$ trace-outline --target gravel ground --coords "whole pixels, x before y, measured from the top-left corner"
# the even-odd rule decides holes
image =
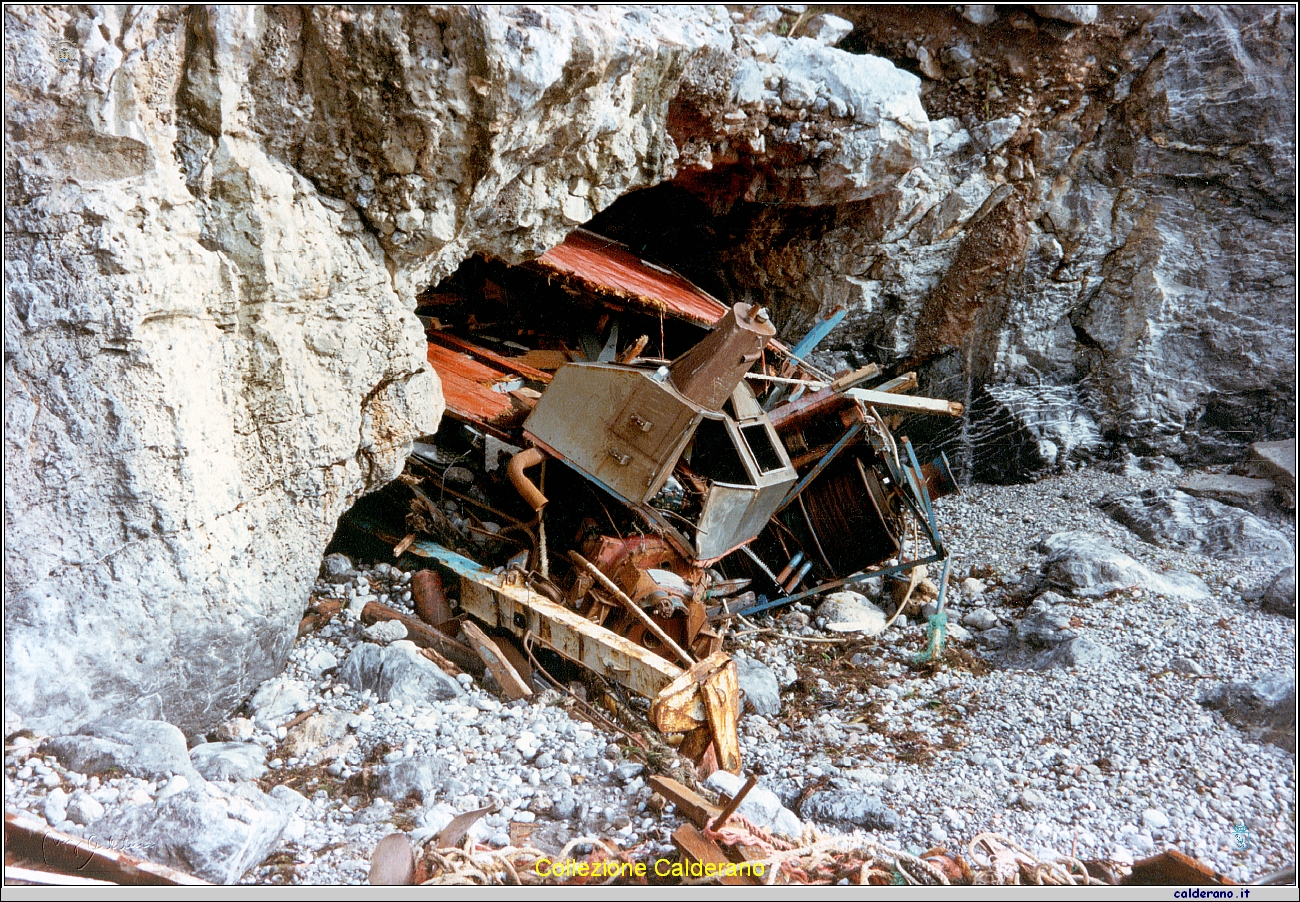
[[[1210,600],[1186,602],[1130,591],[1095,599],[1063,599],[1056,607],[1080,635],[1115,653],[1110,665],[1091,669],[1030,671],[992,668],[978,655],[978,630],[952,643],[942,666],[911,664],[925,637],[922,623],[904,619],[882,635],[834,644],[806,640],[833,637],[783,610],[741,633],[731,647],[769,665],[782,688],[780,713],[741,719],[744,762],[791,808],[829,777],[884,802],[900,820],[879,838],[915,852],[940,844],[959,851],[984,830],[1002,834],[1030,849],[1128,861],[1171,846],[1203,859],[1237,881],[1250,879],[1295,861],[1295,757],[1275,746],[1254,741],[1196,702],[1205,687],[1295,669],[1295,621],[1262,612],[1242,595],[1272,578],[1277,567],[1222,561],[1150,547],[1093,506],[1102,495],[1170,484],[1169,476],[1132,470],[1122,476],[1093,468],[1026,486],[973,486],[936,504],[941,530],[954,554],[954,586],[973,571],[988,588],[950,596],[954,621],[979,607],[1009,625],[1029,611],[1019,589],[1045,559],[1032,547],[1052,532],[1086,529],[1155,570],[1178,569],[1199,575],[1213,592]],[[574,836],[600,835],[650,856],[673,855],[668,837],[681,820],[646,787],[647,770],[621,740],[573,717],[556,692],[507,705],[463,677],[464,695],[419,707],[378,701],[340,681],[341,664],[366,637],[359,622],[346,616],[299,640],[284,678],[293,710],[323,714],[336,728],[292,746],[287,728],[265,729],[242,717],[226,724],[220,737],[259,743],[269,759],[261,788],[288,785],[304,798],[265,862],[249,871],[243,883],[363,883],[378,839],[395,830],[433,836],[456,813],[489,804],[499,809],[473,828],[476,838],[493,846],[527,843],[555,852]],[[126,805],[150,805],[175,790],[175,778],[72,774],[6,725],[5,806],[43,816],[60,828],[79,833],[101,815],[91,803],[68,805],[68,798],[89,796],[109,813]],[[408,608],[410,576],[384,564],[345,584],[317,586],[349,602],[357,593]],[[374,775],[403,762],[432,771],[442,788],[420,800],[377,788]],[[690,764],[654,758],[651,769],[683,777]],[[1246,851],[1235,851],[1233,827],[1247,831]],[[1295,544],[1294,526],[1278,524]]]

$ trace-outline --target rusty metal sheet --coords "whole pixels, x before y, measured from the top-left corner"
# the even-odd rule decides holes
[[[612,301],[620,299],[632,306],[662,312],[710,328],[727,313],[726,305],[675,273],[645,262],[623,245],[580,228],[569,235],[563,243],[549,250],[530,265],[577,280],[590,290]]]
[[[511,394],[495,391],[492,387],[516,375],[485,364],[463,353],[430,341],[427,350],[427,360],[439,375],[448,410],[471,422],[497,423],[512,419],[514,415],[526,412]]]

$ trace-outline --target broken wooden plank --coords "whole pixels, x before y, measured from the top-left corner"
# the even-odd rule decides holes
[[[428,647],[419,649],[419,654],[439,667],[454,678],[464,671],[448,659],[433,649]]]
[[[659,775],[652,775],[648,781],[651,788],[677,807],[683,816],[699,827],[703,828],[718,817],[721,812],[720,808],[709,801],[697,792],[674,779]]]
[[[468,641],[478,654],[507,697],[512,701],[533,696],[532,690],[506,658],[500,647],[473,622],[468,620],[461,626]]]
[[[961,403],[942,399],[906,396],[875,390],[853,388],[846,391],[844,395],[871,406],[903,410],[920,413],[940,414],[950,416],[960,416],[965,408]]]
[[[376,602],[366,602],[360,618],[368,625],[381,620],[394,620],[403,624],[407,629],[409,639],[417,646],[436,651],[462,669],[476,676],[480,676],[485,671],[482,662],[473,650],[411,616]]]
[[[722,885],[737,886],[759,886],[759,882],[747,873],[749,866],[732,862],[717,843],[706,836],[694,824],[684,824],[672,834],[672,841],[684,858],[691,862],[695,862],[702,866],[699,873],[688,873],[692,877],[705,877],[717,874]]]
[[[874,391],[886,393],[899,393],[913,390],[918,386],[917,374],[914,372],[907,372],[896,378],[889,380],[874,387]]]
[[[852,371],[832,381],[829,387],[836,392],[841,392],[862,382],[880,375],[880,367],[873,363]]]
[[[43,864],[43,868],[92,880],[102,880],[119,885],[140,886],[202,886],[211,884],[184,872],[97,844],[90,840],[52,829],[43,822],[27,815],[5,812],[5,857]]]

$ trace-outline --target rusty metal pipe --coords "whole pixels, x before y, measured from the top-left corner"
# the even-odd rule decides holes
[[[800,564],[803,561],[804,555],[802,551],[797,551],[790,560],[775,577],[775,581],[778,587],[783,587],[787,579]]]
[[[535,446],[524,449],[512,456],[507,466],[507,473],[512,483],[525,501],[535,511],[539,513],[549,501],[541,491],[524,473],[525,469],[542,463],[546,458],[545,453]]]
[[[783,587],[785,592],[789,593],[793,591],[798,584],[808,575],[813,566],[811,561],[805,561],[802,565],[791,579],[790,582]]]

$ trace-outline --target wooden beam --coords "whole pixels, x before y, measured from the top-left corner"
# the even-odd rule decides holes
[[[394,620],[403,624],[407,629],[409,639],[418,647],[434,650],[463,670],[477,676],[484,672],[483,664],[474,650],[460,643],[422,622],[417,618],[376,602],[367,602],[362,611],[361,620],[368,625],[378,621]]]
[[[736,869],[743,866],[731,861],[716,842],[710,839],[692,824],[684,824],[673,833],[672,841],[682,855],[690,861],[699,863],[715,873],[724,873],[719,879],[720,884],[734,886],[754,886],[760,883],[752,877],[743,873],[734,873]],[[734,872],[728,876],[724,872],[730,868]]]
[[[903,410],[919,413],[939,414],[949,416],[961,416],[964,409],[962,403],[940,399],[907,396],[866,389],[854,388],[846,391],[845,395],[870,406]]]
[[[899,393],[913,390],[918,386],[917,374],[914,372],[907,372],[896,378],[889,380],[874,387],[873,391],[888,393]]]
[[[677,807],[681,814],[696,825],[702,828],[715,819],[721,813],[721,809],[693,790],[676,780],[659,775],[652,775],[648,781],[651,788]]]
[[[872,363],[853,371],[833,380],[829,387],[836,392],[841,392],[862,382],[880,375],[880,369],[878,365]]]
[[[495,641],[485,634],[474,622],[468,620],[461,625],[465,635],[507,697],[512,701],[533,696],[532,690],[506,658]]]

